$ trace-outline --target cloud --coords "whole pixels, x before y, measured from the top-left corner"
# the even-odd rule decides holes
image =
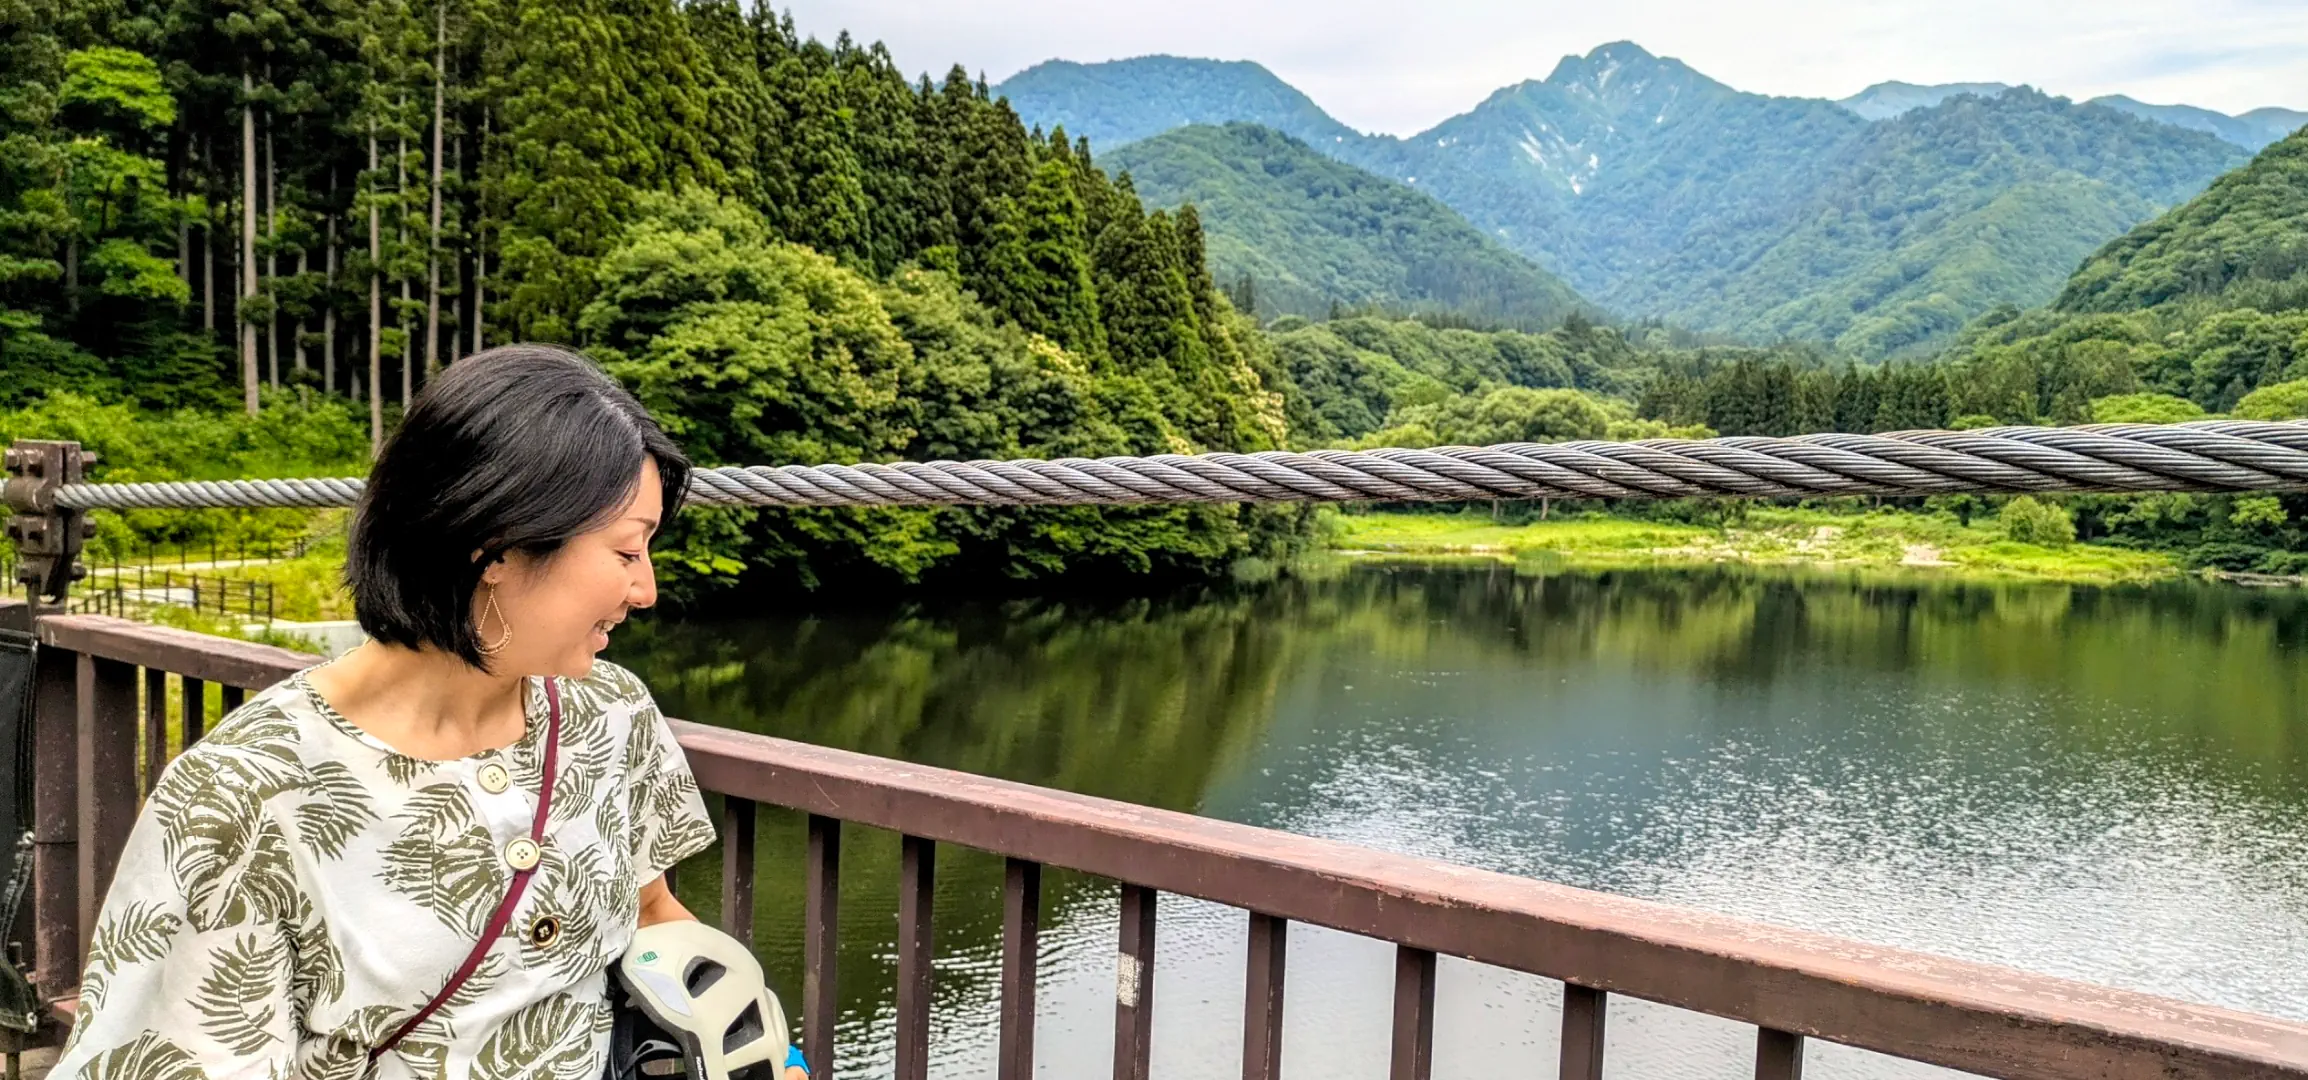
[[[996,81],[1043,59],[1103,60],[1158,53],[1259,61],[1352,127],[1408,135],[1473,106],[1497,87],[1545,76],[1563,54],[1582,54],[1605,41],[1630,40],[1740,89],[1784,95],[1842,97],[1880,80],[2021,82],[2079,99],[2110,93],[2236,112],[2268,104],[2308,109],[2308,2],[2289,0],[1624,0],[1609,4],[1516,0],[1082,0],[825,0],[795,11],[801,30],[828,39],[845,28],[862,41],[882,40],[905,69],[940,74],[957,62]]]

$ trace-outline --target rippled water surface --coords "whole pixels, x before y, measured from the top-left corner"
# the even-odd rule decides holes
[[[1362,566],[1326,580],[1123,605],[1034,603],[637,627],[614,657],[643,673],[670,713],[708,722],[1385,848],[1878,942],[2308,1021],[2308,605],[2299,594],[2192,585],[2113,590],[2044,586],[1885,585],[1719,571],[1520,575],[1510,568]],[[1381,1076],[1387,1047],[1391,946],[1298,926],[1290,939],[1284,1066],[1292,1077]],[[1157,968],[1156,1073],[1226,1075],[1239,1069],[1244,915],[1195,901],[1163,900]],[[1038,1049],[1043,1077],[1109,1075],[1116,902],[1109,884],[1056,874],[1047,879]],[[992,859],[940,852],[935,1076],[992,1076],[1001,867]],[[1439,981],[1436,1076],[1485,1077],[1550,1073],[1559,985],[1445,959]],[[841,972],[844,1075],[886,1075],[894,959],[895,839],[853,829],[845,845]],[[1612,1077],[1741,1077],[1752,1070],[1751,1028],[1614,999],[1607,1057]],[[798,1001],[801,824],[781,814],[765,820],[757,932],[788,1005]],[[1933,1070],[1824,1045],[1807,1062],[1811,1077],[1908,1077]],[[710,910],[719,867],[698,861],[683,888]]]

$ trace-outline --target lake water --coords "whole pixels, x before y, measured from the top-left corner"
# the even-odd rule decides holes
[[[1316,580],[1126,604],[1025,603],[633,626],[612,656],[642,673],[674,716],[1400,851],[1905,947],[2308,1021],[2308,595],[2193,584],[2104,589],[2043,585],[1889,584],[1728,570],[1540,574],[1507,566],[1357,565]],[[1221,1076],[1239,1071],[1245,916],[1231,909],[1165,897],[1157,958],[1155,1074]],[[1298,1078],[1384,1075],[1392,946],[1331,931],[1292,928],[1283,1068]],[[1047,875],[1037,1049],[1042,1077],[1110,1076],[1116,903],[1110,883]],[[998,861],[941,850],[936,898],[938,975],[933,1076],[991,1077],[1000,925]],[[1552,1075],[1560,984],[1446,959],[1438,976],[1437,1077]],[[896,840],[853,827],[845,832],[841,974],[843,1076],[888,1075],[894,970]],[[1751,1028],[1615,998],[1606,1053],[1612,1077],[1746,1077],[1752,1069]],[[764,819],[757,940],[789,1009],[799,1002],[801,823],[782,812]],[[1807,1065],[1813,1078],[1922,1076],[1938,1071],[1815,1042]],[[681,886],[711,918],[719,865],[697,860]]]

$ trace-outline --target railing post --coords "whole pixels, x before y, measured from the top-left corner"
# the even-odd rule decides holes
[[[1243,1069],[1244,1080],[1281,1080],[1281,1054],[1288,920],[1255,912],[1249,914]]]
[[[159,668],[147,668],[144,672],[144,710],[142,791],[148,795],[155,787],[169,759],[166,725],[168,711],[167,688],[167,672]]]
[[[126,842],[137,808],[137,765],[136,666],[127,663],[82,653],[77,656],[77,748],[79,957],[84,955],[105,893]]]
[[[1561,1080],[1601,1080],[1603,1073],[1604,1045],[1608,1000],[1605,992],[1565,982],[1562,1010],[1560,1073]]]
[[[1758,1031],[1755,1072],[1756,1080],[1801,1080],[1804,1049],[1804,1037],[1792,1033],[1761,1027]]]
[[[835,1033],[839,1010],[837,987],[839,874],[841,821],[813,814],[808,819],[805,913],[803,1015],[803,1048],[812,1077],[831,1078],[835,1055]]]
[[[928,1074],[930,1010],[934,988],[934,841],[907,834],[902,838],[899,892],[898,967],[896,994],[895,1054],[897,1080],[926,1080]]]
[[[757,813],[754,801],[734,796],[724,798],[722,918],[723,930],[750,947],[753,943]]]
[[[187,676],[180,679],[183,703],[180,737],[181,747],[188,749],[201,739],[204,733],[205,721],[206,681]]]
[[[1431,1073],[1436,954],[1430,950],[1398,945],[1394,996],[1390,1080],[1427,1080]]]
[[[1156,890],[1126,883],[1121,887],[1116,992],[1116,1030],[1113,1074],[1116,1080],[1148,1080],[1150,1069],[1157,903]]]
[[[1033,1080],[1035,1010],[1040,912],[1041,864],[1012,857],[1005,863],[1003,958],[998,1041],[997,1080]]]
[[[77,653],[41,645],[36,651],[32,740],[34,749],[32,834],[34,839],[33,913],[36,986],[45,1002],[73,993],[79,981],[78,767],[79,747]]]

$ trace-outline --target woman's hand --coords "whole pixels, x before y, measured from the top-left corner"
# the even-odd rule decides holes
[[[638,926],[645,927],[660,923],[681,920],[693,920],[697,919],[672,893],[665,881],[664,875],[660,874],[642,887],[639,894],[639,909]]]
[[[673,894],[661,874],[641,888],[639,895],[639,909],[638,925],[644,927],[660,923],[679,920],[695,920],[695,916]],[[811,1080],[805,1068],[790,1065],[783,1071],[781,1080]]]

